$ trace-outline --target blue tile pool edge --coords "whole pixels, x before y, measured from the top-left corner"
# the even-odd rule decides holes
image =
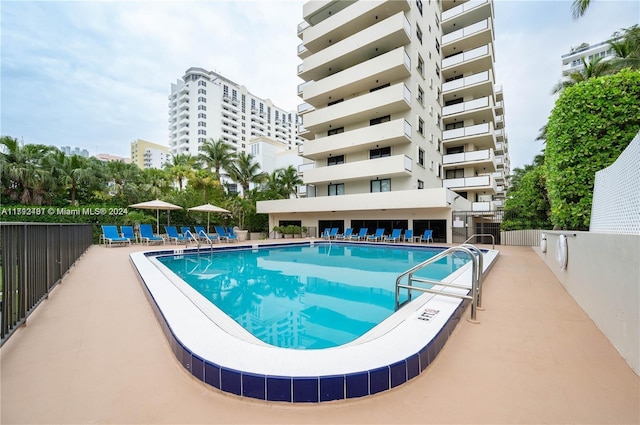
[[[295,376],[275,376],[243,372],[214,363],[195,354],[177,337],[148,287],[135,263],[131,260],[132,266],[172,351],[185,370],[195,378],[219,390],[239,396],[268,401],[297,402],[313,403],[363,397],[392,389],[420,375],[435,359],[461,319],[470,301],[463,299],[434,337],[418,351],[389,365],[345,374],[307,377]],[[174,250],[160,250],[162,251],[144,252],[144,256],[151,255],[175,254]],[[223,249],[251,249],[251,246],[234,245]],[[185,254],[192,250],[185,250]]]

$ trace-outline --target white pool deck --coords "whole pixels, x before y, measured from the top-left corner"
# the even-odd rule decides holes
[[[389,391],[362,398],[315,404],[293,404],[252,400],[223,393],[193,378],[176,360],[144,294],[128,258],[131,253],[149,249],[141,246],[114,248],[93,245],[49,297],[1,349],[1,423],[69,424],[74,423],[124,424],[251,423],[376,423],[561,424],[640,424],[640,379],[560,284],[531,247],[499,247],[501,255],[484,282],[483,310],[478,312],[479,325],[462,320],[433,364],[422,375]]]

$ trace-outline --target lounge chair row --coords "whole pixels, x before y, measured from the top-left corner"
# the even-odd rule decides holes
[[[393,229],[391,235],[385,235],[385,228],[378,228],[374,234],[368,234],[368,228],[360,228],[358,233],[354,233],[354,228],[349,228],[345,229],[344,233],[338,233],[338,228],[326,228],[322,234],[322,239],[351,240],[382,241],[387,242],[398,242],[400,241],[411,242],[415,241],[420,243],[423,242],[433,242],[433,230],[426,230],[422,235],[414,237],[412,229],[406,229],[402,235],[402,229]]]
[[[183,243],[196,242],[206,242],[212,244],[218,242],[227,242],[238,241],[237,235],[235,235],[232,227],[215,226],[216,233],[207,233],[203,226],[195,226],[193,231],[190,226],[182,226],[179,233],[176,226],[164,226],[166,234],[164,235],[154,234],[152,225],[148,224],[141,224],[139,227],[139,234],[134,233],[133,226],[120,226],[120,233],[116,225],[103,225],[100,243],[104,242],[107,247],[111,247],[115,244],[130,245],[135,242],[145,243],[148,245],[152,243],[160,243],[164,244],[167,242]]]

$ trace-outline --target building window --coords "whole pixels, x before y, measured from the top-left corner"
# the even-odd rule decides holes
[[[206,95],[206,90],[201,88],[201,89],[198,90],[198,94],[201,94]]]
[[[424,120],[422,118],[418,117],[418,133],[424,136],[425,132],[424,124]]]
[[[206,88],[206,81],[202,80],[199,80],[198,82],[198,86],[205,86]]]
[[[418,148],[418,164],[424,167],[425,163],[425,152],[422,148]]]
[[[446,179],[463,178],[464,176],[464,169],[454,169],[452,170],[447,170],[446,173]]]
[[[227,85],[223,85],[223,96],[228,98],[229,96],[229,87]]]
[[[445,126],[445,130],[450,130],[464,127],[464,123],[461,121],[459,122],[450,123]]]
[[[342,99],[339,99],[332,101],[327,104],[327,106],[331,106],[333,105],[344,101],[344,98],[340,98]]]
[[[440,22],[437,13],[435,16],[435,23],[437,28],[441,27],[440,26]]]
[[[198,110],[206,111],[207,109],[205,105],[198,105]]]
[[[370,126],[375,125],[390,121],[390,115],[386,115],[386,116],[381,117],[370,120]]]
[[[424,61],[420,55],[418,55],[418,57],[417,70],[420,76],[424,78]]]
[[[201,118],[206,119],[206,114],[204,113],[199,113],[198,116],[198,118]]]
[[[421,86],[419,84],[418,86],[418,91],[417,100],[420,105],[424,106],[424,92]]]
[[[421,180],[417,180],[417,189],[424,189],[424,182]]]
[[[382,179],[380,180],[371,180],[370,183],[370,190],[372,193],[377,192],[390,192],[391,190],[391,179]]]
[[[451,154],[464,153],[464,146],[458,146],[456,147],[450,147],[446,149],[446,154]]]
[[[199,128],[200,127],[206,127],[206,122],[200,121],[198,123]]]
[[[461,97],[459,98],[457,98],[449,100],[445,102],[445,106],[455,105],[456,104],[463,103],[464,101],[465,100]]]
[[[420,0],[416,0],[417,7],[419,11],[420,14],[423,15],[423,10],[422,1]]]
[[[234,89],[232,91],[232,100],[237,100],[237,91],[238,90]]]
[[[440,52],[440,44],[437,38],[436,37],[435,44],[436,50],[439,54]]]
[[[436,74],[439,78],[440,76],[440,69],[438,65],[436,63],[435,72],[436,70]]]
[[[328,196],[332,196],[343,195],[345,194],[344,183],[339,183],[341,184],[329,184],[328,187]]]
[[[327,166],[331,166],[335,165],[344,164],[344,155],[340,155],[333,157],[329,157],[327,160]]]
[[[206,102],[206,98],[204,97],[198,97],[198,102]]]
[[[330,136],[341,133],[345,132],[344,131],[344,127],[338,127],[340,128],[331,129],[329,130],[327,135]]]
[[[385,147],[381,148],[375,149],[370,150],[370,159],[374,159],[383,157],[387,157],[391,156],[391,151],[390,147]]]
[[[436,127],[437,126],[440,130],[441,128],[441,116],[439,112],[437,115]]]
[[[198,135],[204,135],[208,134],[206,132],[206,130],[198,130]]]
[[[201,138],[198,138],[198,143],[204,143],[206,140],[207,139],[203,137],[199,137]]]
[[[416,24],[416,35],[420,43],[421,45],[422,43],[422,31],[419,25]]]

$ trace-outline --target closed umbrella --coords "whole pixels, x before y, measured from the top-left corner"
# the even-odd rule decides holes
[[[209,233],[210,213],[213,212],[220,212],[227,213],[231,212],[223,208],[208,203],[206,204],[194,207],[187,209],[190,211],[203,212],[207,212],[207,219],[208,217],[207,224],[207,233]]]
[[[159,210],[173,210],[182,209],[182,207],[157,199],[156,200],[148,201],[131,205],[128,206],[132,208],[149,209],[155,209],[157,212],[157,233],[159,233]]]

